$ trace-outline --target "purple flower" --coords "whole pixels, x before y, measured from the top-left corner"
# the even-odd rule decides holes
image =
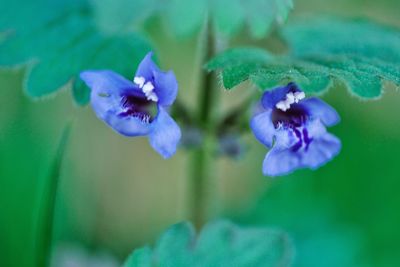
[[[80,74],[81,79],[91,88],[91,104],[97,116],[108,124],[113,129],[119,133],[126,136],[143,136],[147,135],[153,148],[165,158],[169,158],[175,153],[177,145],[181,136],[180,128],[167,112],[167,108],[172,105],[177,95],[178,85],[173,71],[162,72],[151,59],[153,53],[149,52],[139,65],[133,81],[128,80],[115,72],[108,70],[96,70],[85,71]]]
[[[341,143],[339,139],[326,131],[326,126],[332,126],[336,124],[340,121],[339,115],[333,108],[323,101],[314,97],[305,99],[305,94],[294,83],[290,83],[286,86],[277,88],[272,91],[268,91],[264,93],[261,101],[261,110],[251,119],[250,126],[255,136],[259,141],[270,149],[265,158],[263,164],[263,175],[276,176],[288,174],[299,168],[306,168],[317,169],[338,154],[341,148]]]

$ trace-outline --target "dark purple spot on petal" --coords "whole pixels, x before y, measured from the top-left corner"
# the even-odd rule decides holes
[[[131,94],[132,95],[123,95],[121,99],[121,105],[124,110],[123,112],[119,113],[119,116],[125,117],[130,116],[138,118],[142,121],[147,123],[151,123],[157,115],[157,106],[156,102],[150,101],[143,96],[136,94],[135,95]]]
[[[305,150],[307,151],[310,144],[313,140],[313,138],[311,138],[308,136],[308,132],[306,128],[303,128],[303,132],[302,130],[303,135],[303,139],[306,145]]]
[[[302,106],[298,104],[293,104],[289,109],[285,111],[275,108],[272,113],[272,121],[275,127],[278,127],[278,125],[282,125],[285,127],[292,128],[296,128],[300,127],[304,125],[308,118],[308,114],[305,108]]]
[[[301,132],[297,129],[295,128],[290,129],[293,131],[298,140],[291,148],[293,152],[297,152],[302,146],[303,142],[302,140],[302,136]]]

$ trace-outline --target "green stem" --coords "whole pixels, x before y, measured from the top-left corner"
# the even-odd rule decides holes
[[[191,192],[192,205],[191,203],[191,219],[195,226],[199,229],[204,224],[207,218],[207,214],[208,212],[206,202],[207,201],[206,196],[211,192],[207,192],[208,188],[207,187],[208,183],[211,179],[210,174],[210,154],[208,150],[204,145],[202,147],[193,152],[192,159],[192,165],[190,166],[192,171],[191,176],[191,187],[188,192]]]
[[[198,121],[203,131],[204,135],[203,145],[194,151],[191,159],[190,174],[190,185],[189,189],[190,195],[190,218],[197,228],[199,228],[205,223],[209,211],[207,205],[213,195],[211,184],[212,185],[214,180],[212,176],[213,170],[213,161],[212,157],[213,151],[213,132],[214,132],[212,120],[212,116],[214,111],[216,94],[214,86],[214,78],[212,74],[203,70],[200,91],[200,104],[198,112]],[[205,33],[207,42],[204,60],[203,64],[214,55],[215,46],[213,33],[209,24]]]
[[[59,180],[61,173],[61,167],[64,155],[64,153],[69,137],[71,126],[70,122],[64,129],[59,143],[57,148],[56,155],[51,165],[49,172],[46,176],[44,181],[42,194],[39,200],[39,208],[37,222],[37,228],[35,242],[35,247],[37,252],[36,265],[38,267],[45,267],[50,265],[50,259],[52,247],[53,234],[54,218]]]
[[[210,130],[210,117],[212,113],[215,99],[214,95],[215,91],[213,87],[213,83],[214,81],[212,73],[210,72],[203,71],[202,81],[201,100],[199,112],[199,119],[202,125],[206,130]],[[210,26],[206,30],[207,41],[205,57],[205,62],[212,58],[215,52],[215,46],[213,33]]]

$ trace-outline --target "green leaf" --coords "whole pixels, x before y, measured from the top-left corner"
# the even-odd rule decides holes
[[[259,48],[235,48],[237,49],[232,49],[225,52],[219,55],[208,62],[205,67],[207,69],[210,71],[226,68],[243,64],[262,63],[269,60],[273,59],[273,56],[263,50]]]
[[[16,1],[0,1],[0,8],[1,12],[0,21],[0,32],[11,30],[20,32],[22,31],[29,32],[45,22],[50,21],[57,17],[62,11],[70,11],[81,5],[81,0],[62,1],[40,0],[31,1],[27,0],[18,0]]]
[[[111,32],[120,30],[122,28],[127,29],[149,17],[153,14],[157,14],[161,17],[166,19],[167,24],[172,32],[179,37],[187,37],[199,32],[200,28],[205,24],[207,17],[212,22],[216,32],[230,38],[241,31],[240,30],[246,26],[254,38],[263,38],[274,23],[283,23],[286,19],[293,6],[293,0],[249,0],[245,1],[239,0],[142,0],[135,1],[125,0],[91,0],[94,9],[97,21],[101,28]]]
[[[269,31],[271,26],[275,21],[279,23],[283,23],[287,19],[289,12],[292,8],[293,4],[292,0],[271,0],[267,1],[253,0],[247,0],[249,1],[242,2],[244,6],[243,7],[248,23],[251,34],[256,38],[261,38],[265,36]]]
[[[240,31],[242,27],[245,22],[245,13],[243,12],[242,3],[238,1],[226,0],[215,0],[210,3],[211,5],[212,17],[215,29],[218,32],[225,35],[230,36],[234,35]]]
[[[284,29],[284,34],[292,50],[288,55],[280,56],[274,55],[256,48],[250,49],[236,49],[224,52],[213,59],[205,66],[209,70],[222,70],[223,85],[229,90],[245,80],[250,80],[263,89],[269,89],[278,85],[293,81],[299,84],[307,92],[319,92],[328,88],[333,81],[339,81],[343,83],[356,95],[366,98],[374,98],[380,96],[386,81],[400,87],[400,30],[366,21],[356,20],[342,20],[330,18],[321,18],[305,22],[297,22]]]
[[[78,74],[85,69],[111,69],[128,77],[133,75],[137,65],[150,48],[146,40],[134,33],[117,36],[105,36],[97,30],[84,4],[77,8],[53,14],[51,21],[44,15],[42,22],[29,31],[19,30],[17,21],[16,31],[0,45],[0,65],[11,66],[23,63],[29,63],[29,69],[24,86],[27,94],[33,98],[37,98],[49,95],[79,79]],[[78,82],[74,82],[73,92],[77,103],[84,104],[88,102],[89,90]],[[33,9],[27,18],[22,18],[25,22],[36,19]],[[49,12],[54,12],[46,6],[41,7]]]
[[[182,37],[186,37],[191,35],[199,30],[205,21],[207,8],[207,1],[189,0],[170,0],[166,6],[166,17],[169,24],[173,32],[178,36]],[[165,13],[161,13],[162,17]]]
[[[94,12],[94,17],[100,29],[107,33],[117,33],[130,31],[135,29],[136,26],[144,21],[156,11],[159,4],[159,0],[89,0]]]
[[[247,266],[258,267],[290,266],[293,255],[293,247],[287,235],[280,231],[261,227],[253,228],[241,228],[227,221],[222,220],[209,223],[203,229],[197,237],[193,227],[190,223],[181,223],[172,226],[161,236],[152,252],[148,247],[134,251],[125,263],[123,267],[149,267],[153,266],[164,267],[182,267],[189,266],[194,267],[217,266],[226,266],[245,267]]]
[[[83,81],[77,77],[74,79],[74,83],[72,86],[72,93],[75,100],[78,105],[86,105],[90,100],[90,91],[89,89]]]
[[[55,157],[50,167],[49,173],[44,181],[44,189],[40,198],[39,215],[37,218],[37,233],[36,239],[37,243],[35,245],[37,252],[37,266],[43,266],[45,267],[50,266],[50,260],[52,245],[52,241],[54,221],[54,215],[58,191],[59,179],[60,181],[62,163],[67,145],[70,135],[72,123],[68,123],[65,127],[59,142]]]
[[[146,246],[146,247],[141,248],[134,251],[129,257],[124,264],[123,267],[129,267],[133,266],[138,267],[152,267],[152,252],[151,248],[150,248]]]

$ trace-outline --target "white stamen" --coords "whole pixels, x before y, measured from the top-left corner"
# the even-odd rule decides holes
[[[296,103],[305,98],[305,93],[303,92],[296,92],[294,93],[290,92],[286,94],[286,98],[284,100],[280,101],[276,104],[276,108],[277,108],[285,112],[286,110],[290,109],[291,104]]]
[[[147,99],[155,102],[158,102],[158,98],[156,94],[153,92],[152,92],[148,95],[146,95]]]
[[[305,93],[303,92],[295,92],[294,94],[295,102],[297,103],[301,100],[305,98]]]
[[[289,103],[289,106],[295,102],[295,97],[292,92],[290,92],[286,95],[286,99],[285,101],[288,105]]]
[[[285,111],[289,108],[290,108],[290,104],[289,107],[288,107],[286,103],[286,101],[280,101],[276,104],[276,108],[281,109],[279,110]]]
[[[133,82],[139,86],[139,88],[142,88],[143,87],[145,82],[145,78],[140,76],[137,76],[136,78],[135,76]]]
[[[144,93],[147,99],[152,101],[156,102],[158,101],[158,97],[154,91],[154,85],[150,82],[146,82],[142,88],[142,90]]]
[[[142,90],[147,96],[147,94],[152,92],[154,88],[153,84],[151,82],[147,82],[143,85],[145,86],[142,86]]]
[[[145,78],[140,76],[137,76],[136,78],[135,76],[133,82],[139,86],[139,88],[141,88],[147,99],[155,102],[158,102],[158,97],[154,91],[154,86],[150,81],[146,82]]]

